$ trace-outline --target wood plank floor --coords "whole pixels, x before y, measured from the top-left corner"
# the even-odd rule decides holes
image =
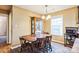
[[[10,44],[6,44],[4,45],[0,45],[0,53],[9,53],[11,49],[10,50],[11,45]]]

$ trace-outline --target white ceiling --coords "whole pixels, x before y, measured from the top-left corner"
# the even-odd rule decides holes
[[[45,6],[46,5],[15,5],[18,7],[26,9],[31,11],[34,12],[41,14],[46,14],[45,9],[46,11]],[[71,8],[75,6],[73,5],[48,5],[47,10],[48,13],[54,12],[62,10],[69,8]]]

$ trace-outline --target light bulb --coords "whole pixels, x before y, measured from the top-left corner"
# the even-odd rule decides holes
[[[51,17],[51,15],[47,15],[46,20],[50,19]]]
[[[43,14],[42,19],[45,19],[45,16]]]

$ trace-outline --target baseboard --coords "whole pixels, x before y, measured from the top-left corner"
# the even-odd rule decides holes
[[[17,46],[12,46],[11,49],[14,49],[21,46],[22,45],[15,45]]]
[[[61,44],[63,44],[65,43],[60,41],[54,40],[51,41],[54,42]]]

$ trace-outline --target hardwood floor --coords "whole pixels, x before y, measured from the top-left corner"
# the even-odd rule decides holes
[[[11,49],[10,50],[11,45],[10,44],[6,44],[4,45],[0,45],[0,53],[9,53]]]

